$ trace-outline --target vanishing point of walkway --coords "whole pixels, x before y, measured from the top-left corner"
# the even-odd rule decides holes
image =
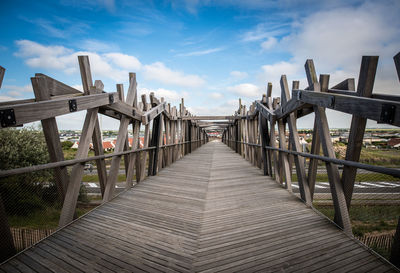
[[[252,166],[222,143],[212,141],[170,166],[160,171],[159,175],[151,177],[108,203],[100,207],[0,266],[0,271],[13,272],[147,272],[204,272],[303,271],[378,272],[395,271],[397,270],[355,240],[347,236],[326,219],[312,210],[269,178],[262,175],[260,170]]]

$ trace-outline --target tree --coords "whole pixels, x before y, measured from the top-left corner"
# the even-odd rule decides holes
[[[25,215],[35,210],[43,208],[48,203],[54,203],[57,199],[57,192],[54,184],[52,170],[45,170],[19,175],[15,175],[1,179],[0,184],[0,193],[2,197],[7,214],[12,215]],[[5,170],[42,164],[50,162],[47,148],[43,133],[32,128],[28,128],[16,129],[12,128],[10,129],[4,129],[0,130],[0,169]]]

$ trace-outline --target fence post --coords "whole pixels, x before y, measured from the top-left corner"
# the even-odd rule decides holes
[[[378,63],[378,56],[363,56],[360,71],[357,89],[357,95],[361,97],[371,97]],[[345,160],[356,161],[358,162],[360,157],[362,145],[367,119],[353,115],[349,135]],[[357,170],[357,168],[348,166],[344,166],[341,182],[343,185],[347,208],[349,209],[350,207],[352,197]]]
[[[395,266],[400,267],[400,218],[399,216],[395,235],[394,236],[394,237],[391,250],[391,255],[389,261],[395,265]]]

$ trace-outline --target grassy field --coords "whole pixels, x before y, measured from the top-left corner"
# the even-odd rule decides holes
[[[99,181],[98,176],[97,174],[92,174],[94,175],[84,175],[82,179],[82,182],[97,182]],[[126,180],[126,175],[124,174],[119,174],[118,177],[117,181],[120,182],[125,182]],[[135,177],[134,178],[135,180]]]
[[[356,177],[356,182],[366,182],[385,181],[389,181],[387,182],[393,181],[397,181],[399,180],[389,175],[382,174],[378,173],[358,173]],[[317,173],[316,181],[321,182],[329,182],[327,173]],[[292,181],[298,181],[297,176],[298,175],[294,174],[292,176]]]
[[[383,206],[363,205],[365,206],[357,205],[353,205],[350,209],[350,214],[352,229],[354,236],[361,237],[365,235],[375,235],[384,234],[390,231],[395,231],[397,226],[398,220],[400,213],[400,206]],[[332,206],[323,206],[316,204],[313,206],[333,221],[334,216],[334,210]],[[378,247],[375,245],[369,245],[372,249],[387,259],[390,257],[390,249],[385,249]]]
[[[362,236],[367,233],[379,233],[384,231],[388,231],[395,230],[397,225],[398,218],[400,214],[400,206],[391,206],[357,205],[353,205],[350,209],[350,216],[352,224],[353,232],[354,236]],[[334,211],[333,206],[323,206],[316,204],[313,206],[333,221]]]
[[[57,227],[60,215],[61,209],[54,207],[49,207],[44,210],[40,210],[30,214],[26,216],[9,216],[8,220],[11,227],[25,228],[36,229],[52,229]],[[78,217],[84,214],[93,208],[84,207],[86,208],[77,208],[76,212],[77,212]]]

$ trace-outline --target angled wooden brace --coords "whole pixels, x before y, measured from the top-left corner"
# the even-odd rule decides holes
[[[304,159],[297,155],[294,155],[294,160],[296,167],[296,171],[298,179],[299,186],[300,192],[301,197],[306,204],[306,205],[311,206],[312,202],[308,184],[306,178],[304,166]],[[297,152],[301,152],[301,147],[299,141],[299,137],[297,129],[296,119],[294,113],[291,113],[288,118],[288,124],[290,132],[290,136],[293,148],[293,150]],[[287,80],[285,75],[282,75],[280,83],[281,85],[281,98],[283,101],[283,105],[290,99],[290,95]]]
[[[121,160],[121,156],[116,156],[112,158],[112,159],[107,181],[105,192],[103,198],[103,203],[108,201],[112,199],[114,192],[118,176],[119,168]],[[125,142],[128,130],[128,126],[131,120],[131,119],[125,116],[122,116],[120,122],[119,130],[116,144],[114,150],[116,152],[122,152],[124,149]],[[136,73],[129,73],[129,78],[130,82],[126,100],[126,103],[131,106],[133,106],[136,95],[136,90],[137,86],[136,81]]]
[[[88,56],[78,56],[78,58],[80,69],[83,90],[85,94],[90,94],[93,84],[89,60]],[[101,130],[98,119],[96,119],[95,124],[94,131],[92,137],[93,146],[95,155],[103,155],[104,153],[102,142],[102,137]],[[102,197],[104,194],[105,189],[107,174],[105,160],[103,159],[96,160],[97,170],[100,186]],[[101,92],[105,86],[100,81],[96,81],[96,92]]]

